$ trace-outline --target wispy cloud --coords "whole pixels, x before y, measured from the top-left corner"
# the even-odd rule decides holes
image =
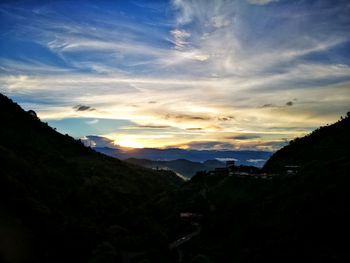
[[[266,5],[273,2],[277,2],[280,0],[247,0],[250,4],[259,5]]]
[[[76,111],[94,111],[95,109],[89,106],[83,105],[77,105],[73,107]]]
[[[257,135],[238,135],[236,136],[228,137],[228,139],[241,140],[248,140],[261,138],[261,136]]]
[[[27,7],[21,4],[0,4],[0,10],[5,24],[0,33],[5,47],[0,52],[0,91],[12,97],[26,107],[35,109],[41,118],[46,120],[86,117],[91,118],[90,122],[104,118],[129,121],[135,124],[120,128],[113,135],[109,130],[101,133],[113,136],[127,136],[125,132],[142,133],[153,146],[167,146],[169,141],[160,135],[171,135],[175,143],[195,147],[194,142],[210,142],[214,148],[225,147],[234,140],[234,147],[277,148],[285,142],[280,138],[291,138],[305,133],[315,127],[335,120],[347,111],[350,100],[350,58],[347,51],[350,44],[350,19],[348,15],[349,7],[346,1],[333,2],[326,0],[298,1],[247,0],[231,1],[193,1],[173,0],[168,7],[165,3],[144,4],[136,2],[125,12],[123,5],[110,7],[107,3],[81,4],[79,14],[71,16],[68,11],[76,5],[72,2],[28,3]],[[257,137],[245,137],[241,133],[254,133]]]
[[[185,46],[189,44],[186,39],[190,37],[191,35],[190,33],[184,30],[174,29],[175,30],[171,30],[170,32],[172,35],[174,39],[173,43],[174,43],[176,49],[181,49],[185,47]]]
[[[166,129],[171,127],[172,126],[164,125],[140,125],[136,126],[131,127],[133,128],[149,129]]]
[[[184,144],[174,145],[170,147],[177,147],[185,149],[191,148],[189,149],[204,150],[232,150],[236,149],[235,145],[234,144],[223,141],[194,141]]]
[[[98,119],[95,119],[91,120],[85,122],[88,124],[92,124],[93,125],[99,123],[99,120]]]

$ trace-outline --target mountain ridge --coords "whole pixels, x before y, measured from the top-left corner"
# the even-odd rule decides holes
[[[272,154],[272,152],[264,151],[242,150],[238,151],[224,150],[188,150],[175,148],[171,149],[162,149],[152,148],[134,149],[126,150],[122,149],[106,147],[94,147],[95,150],[104,154],[124,160],[130,158],[143,159],[147,159],[155,161],[170,161],[180,159],[185,159],[189,161],[196,162],[204,162],[208,160],[218,159],[219,160],[227,160],[231,159],[236,161],[239,165],[253,165],[258,167],[262,167],[265,162]]]
[[[129,220],[124,220],[122,216],[128,210],[154,198],[163,192],[173,190],[184,182],[179,177],[170,171],[155,171],[130,164],[94,151],[68,135],[62,135],[38,119],[33,111],[26,112],[15,102],[0,94],[0,117],[2,124],[0,131],[1,138],[7,138],[0,141],[0,156],[1,164],[0,187],[0,258],[8,262],[18,262],[14,260],[19,256],[24,257],[19,262],[85,262],[93,256],[92,251],[108,238],[108,228],[114,225],[127,229]],[[4,241],[14,248],[9,250],[3,249]],[[18,239],[29,240],[18,246]],[[7,233],[4,237],[3,230]]]
[[[216,160],[208,160],[202,163],[200,162],[196,162],[190,161],[186,159],[179,159],[168,161],[157,161],[146,159],[129,158],[124,160],[127,162],[149,168],[156,169],[168,169],[180,174],[185,177],[190,178],[196,174],[197,172],[214,170],[216,168],[221,168],[226,166],[226,163]]]
[[[269,160],[264,165],[263,169],[267,171],[276,172],[283,170],[286,165],[296,165],[302,167],[311,162],[326,162],[330,159],[334,159],[341,158],[345,156],[350,156],[350,138],[349,134],[350,126],[350,112],[348,112],[346,116],[341,118],[340,120],[333,124],[321,127],[301,138],[296,138],[289,143],[289,144],[273,154]]]
[[[349,218],[350,159],[348,134],[350,134],[349,115],[336,123],[320,129],[303,138],[297,139],[273,155],[264,168],[265,172],[273,175],[271,180],[249,177],[214,175],[207,173],[198,173],[186,182],[180,181],[175,174],[169,171],[156,171],[136,166],[96,152],[70,137],[60,134],[37,119],[35,113],[24,111],[10,100],[0,94],[0,117],[5,125],[0,134],[5,140],[0,141],[1,174],[0,179],[0,259],[8,263],[21,262],[87,262],[91,263],[104,262],[178,262],[177,254],[167,246],[177,240],[186,240],[182,248],[185,262],[193,262],[200,257],[203,262],[233,262],[237,263],[256,262],[302,262],[306,259],[310,262],[349,262],[349,255],[346,241]],[[291,176],[284,173],[285,165],[298,164],[301,170]],[[198,231],[191,239],[186,239],[194,230],[195,225]],[[195,218],[184,218],[180,215],[195,215]],[[206,161],[209,166],[214,161]],[[18,254],[24,258],[17,259]]]
[[[192,255],[200,254],[204,256],[207,261],[220,262],[284,262],[288,263],[305,261],[314,262],[349,262],[349,256],[348,249],[345,241],[349,233],[348,229],[349,215],[350,160],[348,138],[350,128],[349,115],[336,123],[319,129],[307,136],[299,139],[277,152],[268,162],[265,168],[265,173],[271,173],[271,180],[249,177],[209,175],[211,173],[200,173],[194,176],[173,194],[165,197],[156,204],[154,210],[162,210],[164,214],[164,226],[175,241],[179,240],[177,233],[184,228],[184,223],[177,218],[182,211],[189,211],[195,214],[200,214],[202,219],[191,219],[200,224],[202,230],[200,235],[187,242],[183,251],[189,250]],[[300,170],[291,175],[286,173],[284,164],[293,164],[297,155],[299,159]],[[314,156],[310,155],[315,149],[322,150],[319,154]]]

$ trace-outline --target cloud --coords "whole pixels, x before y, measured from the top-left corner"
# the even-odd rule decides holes
[[[199,131],[203,130],[203,128],[195,127],[193,128],[186,128],[186,130],[191,131]]]
[[[188,121],[208,121],[212,118],[208,116],[202,116],[186,114],[173,114],[167,113],[164,118],[167,119],[174,119],[178,121],[183,121],[181,120]]]
[[[67,11],[76,7],[75,1],[61,3],[33,4],[32,9],[18,3],[14,5],[0,5],[4,15],[4,24],[14,26],[1,28],[5,49],[0,54],[0,91],[19,102],[21,106],[34,109],[40,118],[46,120],[74,118],[82,114],[92,120],[105,118],[129,120],[131,125],[115,128],[115,138],[129,127],[143,126],[127,132],[156,136],[163,132],[172,136],[172,143],[185,143],[189,141],[223,141],[233,134],[250,133],[258,134],[262,137],[237,141],[235,147],[279,147],[278,141],[282,138],[290,139],[321,125],[337,120],[340,115],[347,111],[350,100],[350,58],[348,53],[350,34],[348,29],[350,25],[346,0],[335,5],[329,0],[315,1],[312,9],[307,1],[286,1],[261,8],[242,1],[193,1],[174,0],[170,9],[165,2],[160,6],[154,3],[156,12],[140,14],[132,11],[122,14],[117,8],[112,11],[101,2],[93,6],[86,4],[80,5],[82,15],[78,18]],[[169,145],[169,139],[149,141],[154,145]],[[172,127],[165,131],[160,128],[146,128],[149,124]],[[296,98],[299,105],[288,105],[290,98]],[[262,5],[272,1],[252,1],[254,5]],[[102,128],[98,134],[113,133]],[[276,141],[270,145],[263,145],[263,141]],[[72,105],[84,106],[81,111]],[[17,47],[9,50],[13,43]]]
[[[98,119],[94,119],[92,120],[86,121],[87,124],[95,124],[99,123],[99,120]]]
[[[236,135],[238,136],[227,137],[227,139],[241,140],[245,140],[258,139],[262,137],[258,135]]]
[[[225,116],[223,117],[218,117],[218,120],[221,121],[229,121],[235,119],[234,116]]]
[[[114,141],[104,137],[98,136],[91,135],[80,138],[80,139],[84,144],[85,146],[92,147],[103,147],[116,148],[116,146],[114,143]]]
[[[179,10],[180,14],[182,14],[177,17],[177,23],[180,24],[184,24],[188,23],[193,19],[194,11],[192,7],[188,2],[181,0],[173,0],[172,3],[175,9]]]
[[[289,143],[284,140],[270,140],[272,141],[265,140],[267,141],[263,141],[255,143],[254,144],[254,148],[261,150],[266,150],[273,151],[279,149],[284,146],[288,144]]]
[[[280,0],[247,0],[248,3],[255,5],[266,5],[274,2],[278,2]]]
[[[187,148],[185,149],[204,150],[231,150],[235,149],[235,145],[227,142],[221,141],[193,141],[187,143],[174,146],[172,147]]]
[[[267,160],[263,159],[248,159],[247,162],[255,163],[264,162]]]
[[[89,106],[83,105],[77,105],[73,107],[76,111],[94,111],[95,109]]]
[[[271,103],[262,105],[261,108],[281,108],[287,106],[285,107],[293,106],[294,104],[294,102],[293,101],[289,101],[287,102],[283,105],[281,106],[274,104]]]
[[[157,129],[164,129],[171,128],[171,126],[165,125],[139,125],[137,126],[133,126],[136,128],[142,128]]]
[[[214,16],[211,20],[212,26],[216,28],[221,28],[229,26],[231,24],[231,20],[224,16],[217,15],[219,16]]]
[[[175,30],[170,31],[174,39],[173,43],[175,44],[175,48],[177,49],[181,49],[185,47],[190,43],[185,40],[191,36],[191,34],[190,33],[184,30],[177,29],[173,29]]]
[[[238,159],[232,158],[216,158],[217,160],[222,162],[233,161],[240,161]]]
[[[264,108],[269,108],[278,107],[276,105],[272,104],[268,103],[270,104],[265,104],[260,107]]]

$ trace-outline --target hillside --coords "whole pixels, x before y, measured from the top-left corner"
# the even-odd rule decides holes
[[[155,171],[115,159],[96,152],[70,137],[58,133],[37,118],[33,112],[26,112],[6,97],[0,95],[0,115],[2,122],[0,149],[1,170],[0,181],[0,262],[10,263],[41,262],[85,262],[94,263],[179,262],[177,248],[169,250],[169,244],[179,243],[184,263],[205,262],[253,263],[258,262],[346,262],[350,260],[347,246],[349,214],[350,162],[348,133],[350,134],[349,115],[336,123],[319,129],[307,136],[296,140],[274,154],[263,169],[275,176],[270,180],[213,175],[198,173],[185,183],[170,171]],[[285,165],[300,165],[299,172],[291,176],[284,176]],[[194,219],[181,219],[179,215],[185,212],[201,215]],[[149,160],[141,160],[142,165],[148,165]],[[205,165],[214,165],[211,160]],[[185,160],[177,160],[181,164]]]
[[[272,180],[241,178],[233,176],[213,176],[203,173],[198,174],[176,191],[158,200],[153,206],[153,211],[162,211],[153,219],[163,225],[172,240],[176,240],[195,230],[187,223],[178,217],[181,212],[200,213],[203,217],[194,221],[201,226],[202,232],[182,246],[187,262],[190,262],[200,254],[204,262],[305,262],[348,262],[350,258],[345,240],[349,236],[348,226],[350,210],[348,206],[350,199],[350,156],[348,152],[349,146],[346,142],[345,134],[350,134],[349,116],[335,124],[319,129],[308,136],[299,139],[277,152],[268,164],[272,171],[276,171],[285,164],[290,164],[300,159],[301,170],[295,175],[286,177],[283,172],[277,173]],[[314,156],[309,156],[311,149],[323,149]],[[304,156],[297,159],[298,155]]]
[[[84,147],[81,142],[75,140],[67,135],[60,134],[46,124],[40,121],[32,111],[26,112],[8,98],[0,94],[0,116],[2,124],[0,131],[0,157],[1,163],[0,190],[0,230],[7,229],[8,237],[0,236],[0,256],[6,262],[23,262],[16,257],[28,258],[33,257],[39,262],[66,262],[73,261],[80,262],[92,256],[92,250],[102,242],[105,237],[102,233],[112,225],[123,224],[120,218],[125,211],[155,197],[162,192],[174,189],[183,182],[175,174],[169,171],[155,171],[123,162],[96,152],[89,148]],[[3,244],[6,237],[7,248],[12,245],[12,249],[4,249]],[[18,239],[29,241],[17,246]]]
[[[334,124],[321,127],[305,137],[294,139],[286,146],[281,149],[271,156],[264,166],[264,170],[272,172],[284,171],[286,165],[296,165],[301,166],[301,170],[305,165],[313,163],[315,164],[320,163],[320,164],[325,163],[331,160],[337,160],[341,161],[346,157],[350,156],[350,113],[348,113],[347,117],[343,118]]]

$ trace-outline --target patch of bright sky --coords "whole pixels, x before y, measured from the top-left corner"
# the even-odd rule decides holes
[[[132,125],[132,123],[126,120],[101,119],[101,118],[97,119],[91,118],[65,118],[60,120],[49,120],[48,123],[50,126],[55,128],[59,131],[64,134],[69,134],[74,137],[79,138],[83,137],[87,134],[96,134],[111,133],[120,128],[128,125]]]
[[[295,136],[300,136],[321,125],[335,121],[350,109],[350,3],[346,0],[270,0],[194,1],[175,0],[171,1],[2,1],[0,5],[0,91],[12,98],[26,109],[34,109],[42,119],[62,132],[78,137],[92,134],[147,147],[162,147],[175,146],[185,148],[213,147],[217,149],[276,149]],[[89,110],[77,111],[77,105],[87,106]]]

